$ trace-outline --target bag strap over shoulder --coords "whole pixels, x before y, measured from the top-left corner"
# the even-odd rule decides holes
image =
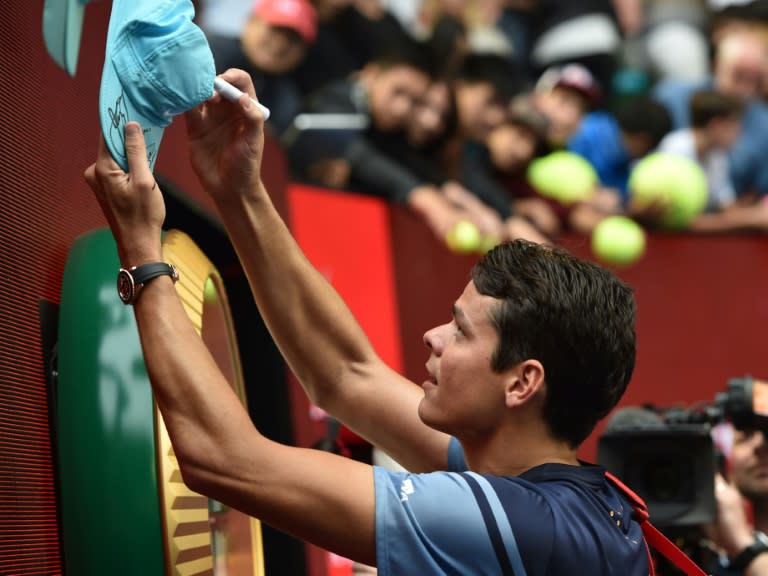
[[[649,522],[649,514],[647,506],[644,500],[612,474],[606,471],[605,476],[630,502],[639,520],[646,542],[646,547],[651,547],[657,550],[688,576],[708,576],[705,572],[698,566],[678,547],[665,536],[654,526]],[[649,550],[649,556],[650,576],[655,576],[655,572]]]

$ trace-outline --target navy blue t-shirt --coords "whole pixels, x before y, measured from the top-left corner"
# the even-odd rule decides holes
[[[452,441],[449,462],[454,471],[425,474],[396,473],[375,467],[377,564],[380,576],[444,574],[448,575],[583,576],[647,576],[649,572],[646,547],[630,504],[605,478],[603,469],[596,466],[572,466],[560,464],[546,464],[532,469],[517,477],[500,477],[458,470],[463,460],[460,444]]]

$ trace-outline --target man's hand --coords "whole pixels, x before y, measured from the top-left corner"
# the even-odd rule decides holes
[[[514,213],[527,219],[534,224],[537,229],[547,236],[553,238],[558,236],[562,230],[560,219],[548,201],[542,198],[535,197],[518,199],[514,203]]]
[[[124,172],[111,156],[102,137],[99,142],[97,161],[86,169],[84,177],[94,192],[116,240],[120,259],[124,266],[133,266],[161,259],[161,228],[165,218],[165,207],[161,192],[152,174],[147,159],[145,142],[141,128],[137,122],[129,122],[125,128],[125,141],[129,172]]]
[[[753,529],[748,520],[744,505],[744,500],[739,491],[734,485],[726,481],[721,474],[717,474],[715,478],[716,515],[715,522],[704,527],[705,532],[710,540],[730,557],[734,556],[754,540]]]
[[[220,76],[245,93],[236,104],[227,101],[217,94],[202,105],[186,113],[187,126],[190,144],[192,166],[205,189],[217,203],[227,199],[232,199],[254,192],[261,184],[261,165],[264,135],[264,117],[250,99],[257,96],[250,76],[242,70],[230,69]]]

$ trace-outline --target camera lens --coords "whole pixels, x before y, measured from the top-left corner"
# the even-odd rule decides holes
[[[643,485],[646,493],[650,499],[659,502],[668,502],[679,500],[684,489],[682,472],[679,463],[666,459],[649,463],[643,474]]]

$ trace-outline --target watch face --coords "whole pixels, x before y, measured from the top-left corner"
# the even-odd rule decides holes
[[[134,293],[134,283],[132,275],[126,269],[120,269],[117,280],[117,289],[119,297],[124,303],[128,304],[132,301]]]

